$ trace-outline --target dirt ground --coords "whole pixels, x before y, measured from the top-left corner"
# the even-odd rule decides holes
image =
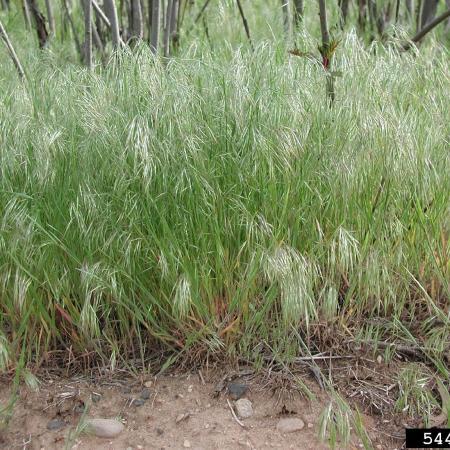
[[[110,380],[64,379],[58,378],[41,381],[39,391],[33,391],[25,386],[21,387],[12,418],[7,428],[0,432],[0,448],[11,449],[97,449],[101,450],[162,449],[228,450],[235,449],[302,449],[321,450],[330,447],[318,439],[319,416],[327,402],[327,395],[311,382],[317,398],[313,403],[296,393],[274,394],[272,390],[250,379],[241,380],[250,387],[245,397],[251,400],[254,411],[253,416],[242,421],[244,427],[233,417],[230,407],[235,404],[225,390],[217,394],[217,376],[211,377],[200,373],[164,376],[158,378],[144,377],[139,380],[126,378]],[[98,438],[80,430],[80,424],[87,418],[118,418],[126,427],[115,439]],[[377,432],[373,419],[368,416],[362,416],[375,449],[387,449],[401,448],[402,443],[383,440],[383,434]],[[306,424],[302,430],[282,435],[276,428],[279,419],[287,416],[301,418]],[[10,383],[5,382],[0,383],[0,408],[4,407],[10,396]],[[360,438],[352,437],[352,442],[346,447],[352,450],[362,448]],[[49,423],[54,419],[65,424],[60,429],[48,430]]]

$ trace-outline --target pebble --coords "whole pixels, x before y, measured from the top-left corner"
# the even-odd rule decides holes
[[[193,391],[193,387],[194,386],[190,385],[187,390],[189,391],[187,392],[192,392]]]
[[[238,416],[243,419],[251,417],[253,415],[253,411],[252,402],[249,400],[245,398],[240,398],[242,399],[237,400],[235,404],[236,410]]]
[[[302,430],[303,429],[305,424],[304,423],[301,419],[297,418],[283,418],[278,422],[277,426],[277,430],[282,433],[290,433]]]
[[[228,393],[233,400],[238,400],[243,397],[246,393],[248,389],[248,386],[244,384],[238,383],[229,383],[228,386]]]
[[[124,425],[120,422],[114,419],[106,419],[96,418],[87,420],[87,429],[97,437],[108,438],[113,438],[118,436],[124,429]]]
[[[190,442],[188,441],[190,440],[184,440],[183,446],[186,448],[190,448],[191,446]]]
[[[149,389],[148,388],[144,388],[141,393],[140,398],[144,400],[148,400],[150,397],[151,393]]]
[[[146,381],[144,384],[145,387],[148,388],[152,387],[153,386],[153,382],[149,380],[150,381]]]
[[[383,359],[381,355],[378,355],[377,358],[377,362],[378,364],[382,364]]]
[[[47,427],[48,430],[58,430],[66,426],[66,424],[62,419],[58,418],[54,418],[48,422]]]
[[[140,399],[134,399],[132,403],[133,406],[138,407],[139,407],[144,405],[145,401],[143,398],[138,398]]]
[[[188,413],[184,413],[180,414],[176,417],[176,423],[178,423],[186,419],[190,416],[190,415],[189,411]]]
[[[314,425],[312,425],[314,424],[309,422],[307,425],[307,426],[309,429],[313,428]]]

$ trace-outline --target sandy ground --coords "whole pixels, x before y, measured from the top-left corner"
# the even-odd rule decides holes
[[[252,401],[254,412],[253,416],[242,421],[245,427],[240,426],[231,413],[230,406],[234,404],[225,390],[219,395],[214,395],[217,385],[217,377],[213,380],[202,374],[185,374],[154,378],[130,379],[89,382],[85,379],[55,379],[42,382],[39,391],[35,392],[23,386],[8,427],[0,433],[0,449],[97,449],[101,450],[162,449],[228,450],[235,449],[289,449],[322,450],[330,447],[318,439],[319,416],[327,401],[326,395],[313,385],[318,400],[313,403],[303,398],[297,392],[283,395],[274,394],[270,388],[263,389],[252,380],[244,380],[250,387],[245,397]],[[119,418],[125,426],[124,431],[114,439],[97,438],[79,430],[83,418]],[[289,417],[298,417],[304,421],[305,427],[300,431],[282,435],[275,426],[289,411]],[[373,431],[370,436],[376,449],[395,449],[394,443],[380,440],[382,435]],[[2,408],[6,404],[10,391],[10,383],[4,382],[0,385],[0,403]],[[61,429],[49,430],[48,425],[54,418],[65,423]],[[347,447],[352,450],[362,448],[361,442],[355,436]],[[367,416],[363,416],[369,430],[374,428],[373,420]],[[147,398],[142,405],[137,406],[136,402],[142,395]]]

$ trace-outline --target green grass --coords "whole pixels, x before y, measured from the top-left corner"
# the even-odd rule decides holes
[[[21,85],[9,63],[0,66],[0,370],[10,370],[18,366],[37,367],[56,355],[59,359],[88,354],[113,367],[156,354],[202,358],[210,355],[259,361],[261,350],[287,362],[299,355],[324,351],[337,342],[350,340],[399,342],[421,348],[443,378],[449,377],[444,357],[449,345],[449,216],[450,57],[446,47],[429,46],[421,53],[398,54],[392,47],[375,44],[367,49],[352,32],[343,35],[335,57],[335,68],[344,74],[336,83],[337,100],[330,109],[325,98],[325,77],[321,67],[303,58],[290,57],[284,44],[261,38],[252,54],[248,48],[217,42],[212,51],[205,42],[195,40],[164,66],[143,46],[119,56],[105,68],[98,67],[92,72],[67,61],[58,43],[40,55],[34,48],[18,47],[29,80]],[[416,387],[405,374],[401,410]],[[305,32],[299,38],[300,47],[314,49],[318,42]],[[428,407],[416,402],[417,414]],[[331,330],[329,338],[324,338],[324,325]]]

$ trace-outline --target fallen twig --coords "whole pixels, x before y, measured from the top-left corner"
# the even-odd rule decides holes
[[[241,427],[246,428],[245,424],[239,420],[235,413],[233,408],[229,400],[227,398],[227,402],[230,409],[233,417],[235,420]]]

